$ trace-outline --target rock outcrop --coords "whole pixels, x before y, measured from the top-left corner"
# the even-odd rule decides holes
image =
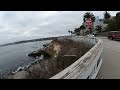
[[[76,42],[69,39],[59,40],[56,39],[52,41],[48,46],[43,49],[38,50],[33,52],[28,55],[28,56],[37,57],[38,57],[42,55],[44,56],[44,60],[41,60],[37,63],[32,65],[32,66],[21,71],[19,71],[12,75],[9,75],[5,78],[10,79],[47,79],[53,76],[61,71],[73,63],[88,51],[93,45],[89,45],[82,42]]]

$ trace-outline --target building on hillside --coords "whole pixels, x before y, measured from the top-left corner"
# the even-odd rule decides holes
[[[99,19],[99,16],[97,16],[94,23],[94,27],[95,29],[97,25],[103,26],[102,27],[102,31],[105,31],[108,24],[106,24],[104,23],[104,19]]]

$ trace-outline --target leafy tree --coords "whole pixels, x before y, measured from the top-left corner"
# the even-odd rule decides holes
[[[106,10],[104,13],[104,19],[107,20],[111,17],[110,12],[109,14]]]
[[[119,11],[116,15],[116,19],[120,19],[120,13]]]
[[[101,25],[97,25],[95,30],[99,32],[101,32],[102,28],[102,26]]]
[[[82,25],[80,26],[80,30],[82,30],[86,28],[84,27],[86,26]]]
[[[75,27],[74,32],[76,35],[80,35],[80,28],[76,28]]]
[[[111,21],[108,23],[107,30],[108,31],[116,31],[118,26],[116,22],[117,21]]]
[[[108,22],[107,31],[116,31],[120,30],[120,13],[119,11],[116,15],[116,19],[114,21],[110,21]]]
[[[80,30],[82,30],[82,33],[84,36],[85,32],[84,34],[85,27],[86,26],[82,25],[80,26]]]

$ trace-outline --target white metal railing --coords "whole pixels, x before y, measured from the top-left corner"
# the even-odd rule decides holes
[[[103,58],[102,54],[103,48],[103,43],[99,38],[87,36],[88,37],[84,36],[75,36],[70,39],[72,39],[77,41],[81,41],[93,43],[94,45],[89,51],[76,61],[72,64],[66,68],[62,71],[50,78],[51,79],[95,79],[100,68],[102,63],[102,58]]]

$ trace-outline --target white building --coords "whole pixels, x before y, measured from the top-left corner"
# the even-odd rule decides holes
[[[99,16],[97,16],[95,22],[94,23],[94,27],[95,29],[97,25],[98,25],[102,26],[102,31],[105,31],[108,24],[106,24],[104,23],[104,19],[99,19]]]

